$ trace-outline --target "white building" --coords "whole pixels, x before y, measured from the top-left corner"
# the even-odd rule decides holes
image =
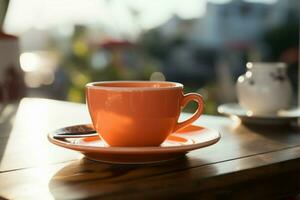
[[[266,28],[266,23],[270,10],[270,5],[261,3],[254,3],[246,2],[242,0],[234,0],[230,2],[223,4],[207,3],[207,7],[205,16],[197,21],[192,32],[189,34],[189,38],[192,43],[195,44],[204,46],[215,47],[231,45],[235,45],[238,43],[237,45],[246,45],[260,38]]]
[[[216,3],[208,2],[206,6],[206,12],[203,17],[189,20],[181,19],[179,16],[175,15],[162,25],[158,29],[166,39],[181,36],[187,39],[191,45],[214,48],[224,47],[224,46],[236,48],[246,48],[251,45],[260,40],[264,32],[273,26],[283,23],[287,20],[287,15],[291,13],[299,13],[299,0],[279,0],[276,3],[272,4],[249,2],[242,0],[233,0],[227,3]]]

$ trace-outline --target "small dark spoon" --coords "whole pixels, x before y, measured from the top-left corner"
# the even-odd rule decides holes
[[[80,138],[93,137],[98,136],[98,135],[95,129],[90,125],[75,125],[77,126],[72,126],[59,129],[54,132],[53,137],[58,139],[69,138]]]

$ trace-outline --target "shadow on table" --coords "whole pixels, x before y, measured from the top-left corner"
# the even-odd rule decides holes
[[[64,167],[53,176],[49,183],[49,190],[55,199],[79,199],[89,197],[102,197],[109,196],[113,194],[119,194],[123,192],[129,192],[135,189],[134,185],[138,185],[142,182],[137,181],[169,173],[181,171],[192,167],[191,163],[197,162],[200,166],[202,162],[204,164],[207,162],[192,158],[191,160],[185,156],[184,156],[175,160],[161,163],[159,164],[135,165],[114,165],[91,161],[85,158],[74,162]]]
[[[249,133],[252,135],[256,135],[264,138],[274,142],[283,143],[290,146],[297,145],[299,144],[300,140],[300,130],[298,127],[291,125],[287,124],[277,125],[264,125],[244,124],[240,124],[239,126],[235,127],[234,126],[234,131],[239,134],[242,134]]]
[[[13,126],[13,122],[12,120],[15,115],[16,115],[19,105],[19,103],[14,103],[16,104],[9,104],[5,106],[5,107],[1,109],[0,118],[0,163],[1,163],[4,152],[6,148],[7,142],[10,136]]]

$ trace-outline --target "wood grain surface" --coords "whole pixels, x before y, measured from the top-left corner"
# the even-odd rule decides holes
[[[202,116],[195,124],[219,130],[222,136],[220,142],[212,146],[191,152],[183,158],[162,164],[148,165],[113,165],[89,161],[76,152],[60,148],[49,143],[46,136],[49,131],[65,126],[91,122],[85,105],[44,99],[29,99],[24,99],[18,104],[9,105],[0,116],[0,197],[7,199],[60,199],[113,198],[127,199],[180,198],[205,198],[254,199],[282,197],[298,193],[300,186],[300,138],[299,130],[286,126],[270,127],[244,126],[225,117],[207,116]],[[183,118],[189,114],[182,114]]]

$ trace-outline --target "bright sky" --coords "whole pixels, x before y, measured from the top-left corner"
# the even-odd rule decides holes
[[[42,29],[60,25],[81,23],[82,24],[103,24],[122,31],[135,31],[139,28],[135,25],[138,23],[143,28],[150,28],[159,25],[168,19],[171,15],[175,13],[184,18],[191,18],[198,17],[204,14],[207,1],[219,3],[223,3],[231,0],[164,0],[160,1],[156,0],[150,1],[152,0],[11,0],[11,1],[4,27],[7,32],[17,34],[21,33],[31,28],[35,28]],[[128,8],[132,8],[139,11],[139,17],[137,22],[130,13]],[[277,0],[251,0],[249,1],[272,3]]]

